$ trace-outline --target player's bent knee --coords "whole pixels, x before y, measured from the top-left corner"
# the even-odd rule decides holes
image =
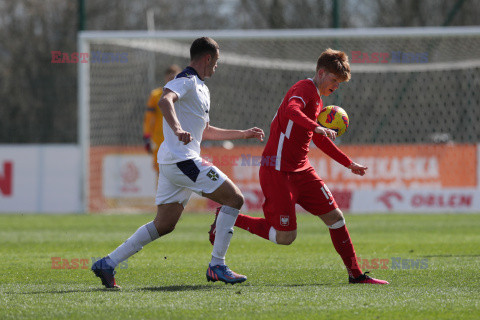
[[[153,222],[154,222],[154,224],[159,236],[162,236],[170,233],[174,231],[176,225],[174,224],[168,224],[163,221],[160,220],[156,217]]]
[[[232,196],[225,200],[223,204],[229,206],[233,208],[239,209],[243,206],[244,202],[244,198],[242,194],[240,193],[234,193]]]
[[[295,241],[297,234],[296,229],[295,231],[283,232],[278,232],[277,230],[276,240],[277,244],[285,245],[289,245],[293,243]]]
[[[162,236],[170,233],[174,231],[175,227],[176,226],[157,226],[157,231],[160,237],[161,236]]]
[[[344,220],[343,214],[341,210],[337,208],[337,209],[330,211],[330,212],[323,215],[319,216],[326,225],[329,226],[334,224],[340,221]]]
[[[244,202],[244,196],[240,193],[238,194],[236,194],[234,201],[235,202],[234,205],[236,206],[231,206],[236,208],[239,209],[243,206]]]
[[[244,197],[242,193],[238,187],[232,182],[230,182],[232,185],[233,191],[232,189],[231,197],[230,197],[232,202],[230,206],[239,209],[243,206],[244,202]]]
[[[241,209],[244,203],[244,198],[241,192],[235,184],[229,180],[226,180],[221,186],[211,193],[202,193],[203,196],[208,198],[218,203],[237,209]]]

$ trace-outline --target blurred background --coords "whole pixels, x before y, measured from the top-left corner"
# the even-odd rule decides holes
[[[352,190],[357,188],[379,192],[373,199],[381,199],[385,190],[409,192],[416,189],[449,190],[450,193],[429,195],[411,199],[408,209],[396,208],[391,200],[379,200],[383,210],[414,210],[413,203],[456,203],[465,196],[470,211],[480,211],[477,205],[479,184],[478,154],[480,107],[480,35],[480,4],[475,0],[403,0],[258,0],[246,0],[108,1],[20,0],[16,1],[0,0],[0,145],[0,211],[25,210],[8,202],[17,189],[30,181],[12,183],[14,166],[6,165],[13,149],[27,144],[55,146],[61,144],[75,148],[69,165],[83,167],[79,133],[79,63],[52,64],[52,51],[79,52],[79,32],[84,32],[86,41],[96,31],[141,30],[147,32],[190,30],[241,31],[295,29],[318,29],[318,37],[307,36],[250,40],[221,36],[218,41],[225,56],[215,76],[207,82],[212,96],[211,124],[229,128],[262,127],[268,135],[269,124],[285,92],[298,80],[313,76],[316,59],[324,49],[330,47],[345,51],[351,60],[353,50],[370,55],[377,52],[428,53],[426,63],[406,62],[384,65],[352,64],[352,80],[323,103],[343,105],[352,120],[350,129],[337,143],[352,155],[371,163],[373,180],[364,185],[341,179],[319,154],[314,154],[314,164],[326,181],[333,180],[333,188],[347,210],[352,206]],[[103,158],[105,147],[115,147],[115,154],[128,152],[141,156],[144,110],[150,91],[163,84],[164,69],[174,62],[184,68],[188,63],[186,52],[169,52],[171,44],[150,38],[109,41],[105,38],[89,41],[91,52],[128,52],[128,64],[89,64],[89,120],[89,147],[99,147]],[[152,197],[143,197],[140,202],[108,201],[103,195],[98,206],[81,204],[87,195],[105,193],[105,159],[90,159],[99,166],[93,171],[79,172],[81,183],[72,182],[74,198],[80,200],[77,211],[99,211],[127,207],[151,208]],[[242,155],[260,153],[262,144],[250,141],[246,148],[232,153],[219,144],[205,144],[212,155],[235,154],[240,160]],[[258,210],[261,200],[256,179],[240,182],[251,201],[250,208]],[[59,168],[37,169],[27,162],[24,172],[43,173],[35,182],[39,191],[50,171],[54,185]],[[119,166],[113,184],[141,169],[123,168],[124,163],[137,163],[130,159],[113,160]],[[401,28],[416,27],[412,34],[425,32],[423,36],[408,36],[411,29],[396,30],[401,36],[374,36],[376,28]],[[28,211],[48,211],[46,196],[37,192]],[[466,27],[457,33],[431,36],[429,27]],[[192,39],[171,37],[181,50],[187,50]],[[471,160],[462,168],[445,177],[444,172],[466,158]],[[251,58],[252,64],[244,66],[238,63],[233,53]],[[427,173],[423,181],[414,181],[405,171]],[[338,37],[324,34],[332,30],[349,30],[350,35]],[[266,59],[279,59],[279,65],[258,67]],[[458,210],[454,207],[440,205],[435,210]],[[239,172],[234,180],[255,173]],[[458,189],[476,192],[458,196]],[[401,153],[407,154],[408,160],[394,158]],[[386,153],[375,159],[372,155],[387,149]],[[428,155],[415,162],[422,150]],[[56,155],[53,162],[69,159]],[[416,196],[406,192],[401,199]],[[457,144],[460,149],[443,149]],[[352,29],[363,28],[357,36]],[[293,65],[280,67],[285,60]],[[90,184],[89,192],[84,192],[85,184]],[[236,168],[225,169],[232,175]],[[93,174],[98,182],[90,181]],[[206,208],[212,204],[198,204]]]
[[[245,29],[348,28],[384,27],[471,26],[480,24],[480,6],[477,0],[424,0],[420,1],[412,0],[397,1],[393,0],[326,0],[322,1],[302,0],[214,0],[138,1],[116,0],[114,5],[109,1],[19,0],[15,1],[3,0],[0,4],[0,143],[71,143],[77,141],[77,66],[73,64],[52,65],[50,52],[57,49],[66,52],[77,52],[77,31],[82,30],[148,30],[147,17],[149,12],[154,15],[154,30],[194,30],[205,29],[222,30]],[[480,51],[469,53],[478,57]],[[78,8],[83,2],[84,8]]]

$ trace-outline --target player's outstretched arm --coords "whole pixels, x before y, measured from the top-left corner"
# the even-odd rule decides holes
[[[289,102],[286,108],[286,115],[288,119],[310,131],[314,131],[317,134],[327,136],[333,140],[335,140],[336,136],[336,132],[327,128],[322,127],[316,122],[308,117],[302,110],[305,105],[303,99],[297,97],[293,97]]]
[[[208,122],[203,134],[202,140],[227,140],[246,139],[255,138],[263,141],[265,135],[262,129],[255,127],[245,130],[236,130],[224,129],[211,126]]]
[[[362,176],[365,175],[366,171],[369,168],[354,162],[344,153],[329,139],[325,136],[319,135],[314,135],[312,140],[317,147],[333,159],[344,166],[351,170],[355,174]]]
[[[329,137],[331,140],[335,140],[337,135],[337,133],[333,130],[319,126],[317,126],[314,131],[314,132],[323,136]]]
[[[313,134],[312,140],[316,146],[326,154],[339,163],[348,168],[354,162],[343,152],[326,136],[318,134]]]
[[[352,162],[352,163],[350,166],[346,167],[352,171],[352,173],[362,176],[365,175],[366,171],[369,168],[367,167],[354,162]]]
[[[255,127],[245,130],[243,130],[245,134],[245,139],[255,138],[261,141],[263,141],[265,136],[264,132],[262,129]]]
[[[190,132],[184,131],[181,126],[179,122],[174,108],[174,103],[179,99],[176,93],[166,88],[161,98],[158,103],[160,109],[165,119],[169,126],[177,137],[181,141],[185,144],[187,144],[192,141],[192,138]]]

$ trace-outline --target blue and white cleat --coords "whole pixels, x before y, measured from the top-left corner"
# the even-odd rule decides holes
[[[247,280],[246,276],[238,274],[229,269],[227,265],[222,265],[210,266],[209,264],[206,274],[207,281],[213,281],[211,282],[221,281],[225,283],[229,283],[233,285],[234,284],[243,282]]]
[[[105,257],[93,263],[91,270],[95,273],[95,275],[101,279],[103,285],[107,288],[116,288],[120,289],[121,287],[116,284],[115,277],[114,278],[116,271],[112,267],[107,264]]]

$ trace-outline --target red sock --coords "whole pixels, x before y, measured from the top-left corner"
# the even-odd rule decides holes
[[[269,231],[271,226],[265,218],[255,217],[248,216],[243,214],[239,214],[236,221],[235,226],[250,232],[263,238],[269,240]]]
[[[361,275],[362,272],[358,264],[356,254],[348,231],[345,225],[337,229],[329,229],[333,245],[338,253],[341,257],[345,265],[350,276],[355,278]]]

